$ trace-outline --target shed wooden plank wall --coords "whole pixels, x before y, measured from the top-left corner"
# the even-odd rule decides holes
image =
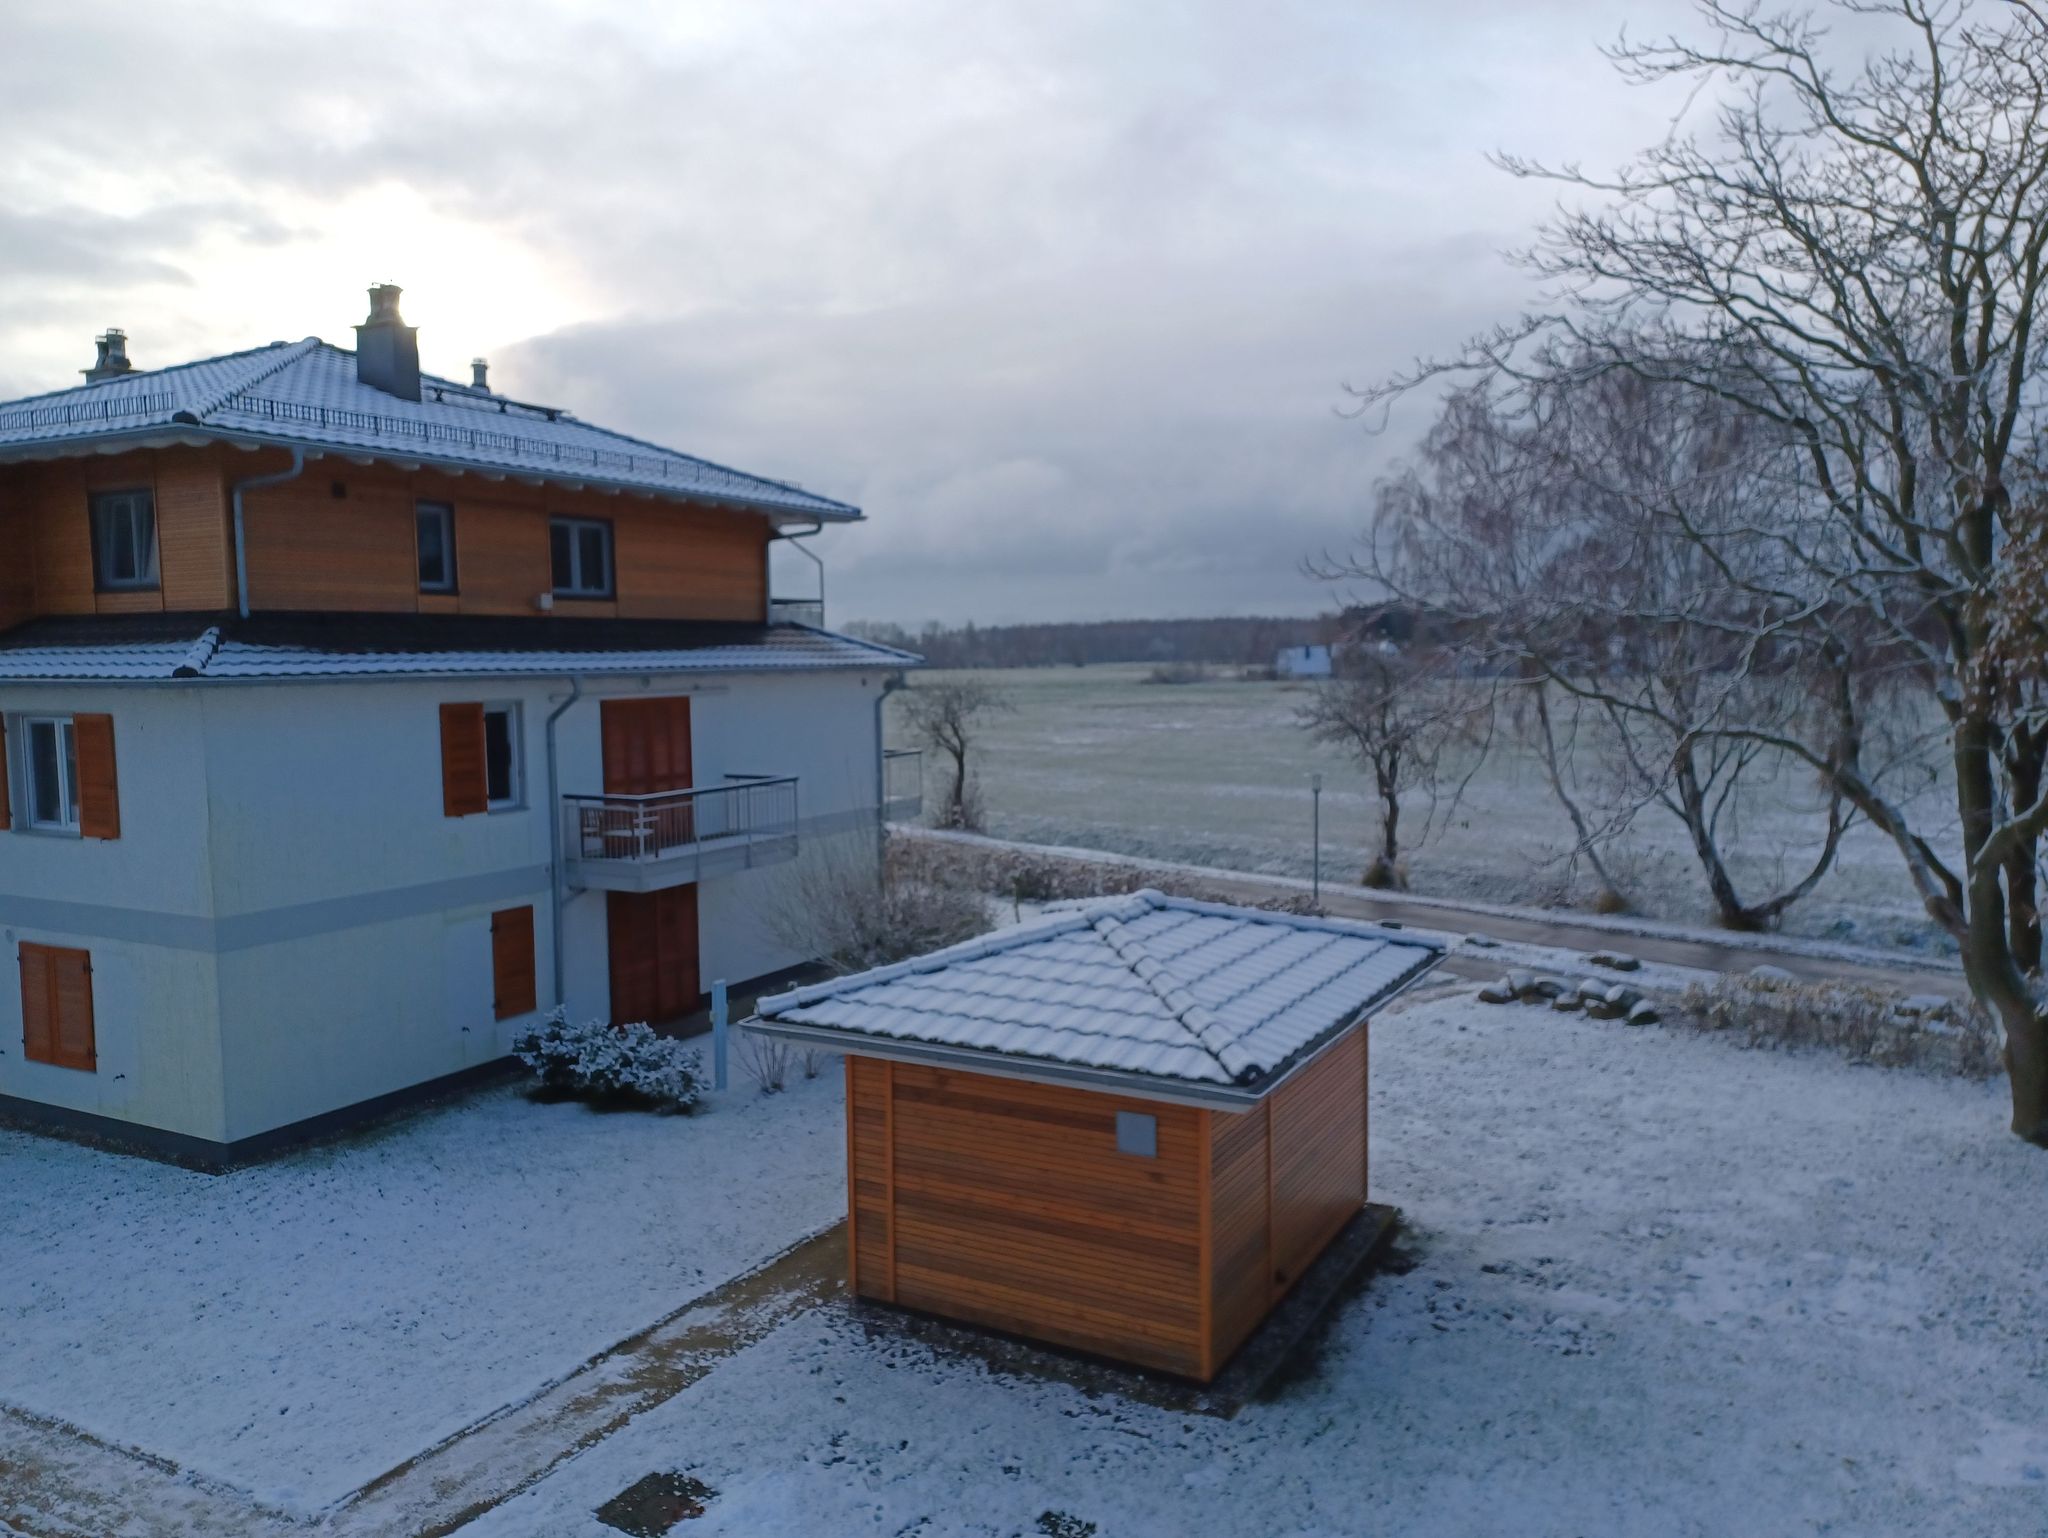
[[[1361,1026],[1331,1044],[1252,1112],[1213,1114],[1210,1155],[1215,1241],[1211,1275],[1213,1293],[1211,1354],[1220,1367],[1366,1200],[1367,1030]]]
[[[1195,1109],[999,1078],[854,1058],[849,1066],[854,1286],[860,1294],[1188,1376],[1205,1374],[1202,1187],[1207,1115]],[[1133,1110],[1158,1117],[1158,1157],[1119,1155],[1114,1144],[1116,1111]]]
[[[604,600],[557,600],[555,615],[761,621],[768,605],[768,522],[763,517],[733,510],[547,488],[325,460],[310,462],[300,480],[248,493],[245,512],[252,608],[262,609],[534,615],[534,598],[552,588],[548,520],[553,513],[603,519],[614,528],[616,597]],[[233,481],[286,467],[282,452],[176,448],[0,468],[0,629],[40,614],[225,610],[235,602],[229,489]],[[150,592],[95,593],[87,496],[93,489],[152,488],[158,517],[161,586]],[[458,589],[454,595],[418,592],[413,505],[421,499],[454,506]]]

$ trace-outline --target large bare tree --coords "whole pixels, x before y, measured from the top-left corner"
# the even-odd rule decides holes
[[[1505,690],[1512,702],[1533,691],[1536,735],[1551,781],[1590,862],[1604,833],[1631,823],[1640,807],[1661,808],[1682,824],[1721,924],[1746,931],[1771,927],[1828,872],[1854,808],[1830,781],[1817,788],[1813,841],[1768,892],[1744,891],[1728,849],[1759,777],[1815,779],[1791,754],[1753,734],[1759,722],[1783,729],[1840,691],[1845,668],[1859,724],[1887,654],[1866,650],[1841,658],[1782,636],[1766,653],[1744,654],[1777,615],[1756,589],[1785,579],[1780,543],[1747,536],[1804,494],[1795,444],[1728,403],[1619,372],[1523,381],[1501,394],[1488,382],[1450,394],[1415,463],[1383,485],[1364,574],[1432,611],[1479,668],[1525,685]],[[1596,823],[1561,768],[1547,701],[1553,692],[1594,711],[1607,796]],[[1714,530],[1712,547],[1686,530]]]
[[[1726,402],[1795,441],[1813,494],[1745,537],[1778,543],[1784,560],[1763,580],[1735,573],[1768,617],[1738,648],[1737,666],[1752,669],[1782,636],[1845,653],[1878,634],[1915,657],[1943,721],[1960,834],[1954,842],[1916,820],[1873,776],[1853,712],[1841,699],[1794,722],[1723,720],[1716,729],[1801,757],[1894,842],[1930,917],[1957,940],[1972,989],[2003,1024],[2015,1133],[2048,1147],[2048,1035],[2038,894],[2048,810],[2048,710],[2039,650],[2028,635],[2041,596],[2029,560],[2042,541],[2043,292],[2048,266],[2048,14],[2029,0],[1835,0],[1826,11],[1852,37],[1838,46],[1817,14],[1698,0],[1699,35],[1617,44],[1609,56],[1632,80],[1691,82],[1710,124],[1674,132],[1612,176],[1507,159],[1511,173],[1559,182],[1576,204],[1552,219],[1527,257],[1556,302],[1446,362],[1510,378],[1617,370]],[[1437,375],[1431,364],[1370,393],[1377,400]],[[1719,549],[1715,530],[1692,531],[1708,560]]]

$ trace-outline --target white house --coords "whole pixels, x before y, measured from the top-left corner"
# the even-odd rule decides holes
[[[379,287],[353,353],[311,339],[145,373],[127,366],[124,337],[110,332],[85,386],[0,406],[0,942],[0,1117],[83,1131],[199,1163],[229,1163],[499,1065],[516,1031],[558,1003],[576,1017],[665,1021],[694,1012],[715,977],[741,987],[807,961],[770,919],[804,860],[875,861],[882,816],[915,796],[915,762],[882,752],[880,702],[912,656],[777,618],[768,580],[770,545],[862,516],[855,507],[607,431],[489,390],[423,375],[393,288]]]
[[[1332,675],[1332,661],[1331,648],[1327,645],[1302,645],[1283,648],[1277,652],[1274,667],[1276,676],[1280,678],[1326,678]]]

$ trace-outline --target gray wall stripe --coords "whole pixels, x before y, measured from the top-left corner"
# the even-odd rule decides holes
[[[225,953],[447,910],[545,893],[550,883],[549,866],[541,864],[293,905],[216,919],[215,950]]]
[[[226,953],[465,907],[524,898],[544,900],[550,888],[550,869],[545,863],[291,905],[215,919],[115,906],[0,894],[0,925],[50,932],[63,936],[142,944],[202,953]],[[799,838],[823,838],[874,826],[874,808],[858,808],[800,819]]]

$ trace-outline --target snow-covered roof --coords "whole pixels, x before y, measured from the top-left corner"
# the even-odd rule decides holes
[[[920,662],[913,654],[824,630],[787,624],[394,616],[259,615],[247,620],[198,617],[45,618],[0,636],[0,682],[130,682],[407,676],[546,676],[622,673],[712,673],[909,667]]]
[[[595,426],[559,409],[529,405],[455,381],[422,375],[420,401],[404,399],[359,381],[355,353],[309,338],[156,370],[130,373],[49,394],[0,403],[0,458],[25,458],[98,446],[209,441],[274,444],[543,481],[616,488],[703,499],[830,521],[859,519],[858,507]]]
[[[1205,1090],[1216,1101],[1248,1101],[1268,1092],[1293,1065],[1435,964],[1443,952],[1435,943],[1373,925],[1191,901],[1148,890],[1055,912],[916,959],[764,998],[754,1027],[772,1035],[827,1041],[851,1051],[1002,1069],[1005,1065],[1069,1071],[1049,1076],[1109,1080],[1136,1094]]]

